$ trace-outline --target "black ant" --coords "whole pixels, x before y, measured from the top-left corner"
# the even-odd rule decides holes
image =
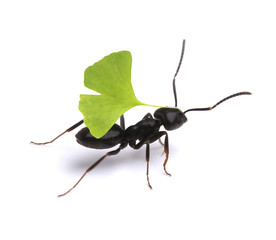
[[[88,128],[86,127],[80,130],[76,135],[76,139],[78,143],[86,147],[97,149],[108,149],[120,144],[118,148],[115,150],[108,152],[87,169],[75,185],[66,192],[62,194],[58,195],[58,197],[64,196],[77,186],[87,173],[93,169],[108,156],[116,155],[117,154],[128,145],[134,149],[140,149],[145,143],[146,147],[146,154],[147,170],[146,175],[149,188],[152,189],[149,179],[149,168],[150,144],[158,140],[164,147],[165,160],[163,164],[164,170],[167,175],[171,176],[166,169],[166,165],[168,160],[169,152],[168,133],[165,131],[160,131],[160,127],[163,125],[165,129],[169,131],[177,129],[183,125],[187,120],[186,113],[193,111],[207,111],[213,109],[223,102],[231,98],[242,95],[250,95],[250,92],[240,92],[229,96],[221,100],[211,107],[201,108],[195,108],[189,109],[183,112],[177,108],[160,108],[155,111],[153,117],[151,113],[147,113],[139,122],[125,129],[124,115],[120,116],[120,127],[118,124],[114,124],[112,128],[102,137],[98,139],[92,136]],[[177,107],[177,97],[175,84],[175,80],[181,65],[184,53],[185,45],[185,39],[183,41],[180,61],[173,79],[173,88],[175,103],[175,107]],[[48,142],[40,143],[31,142],[32,144],[43,145],[53,142],[65,133],[73,130],[82,124],[83,124],[83,119],[69,128],[52,140]],[[165,140],[163,144],[160,140],[161,136],[165,136]]]

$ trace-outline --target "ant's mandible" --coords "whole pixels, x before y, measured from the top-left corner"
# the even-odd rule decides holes
[[[120,144],[118,148],[109,152],[104,155],[89,167],[75,184],[74,186],[64,193],[57,196],[60,197],[67,194],[78,185],[85,175],[93,169],[108,156],[116,155],[123,149],[129,145],[132,149],[139,149],[144,145],[146,145],[146,156],[147,168],[146,175],[149,188],[152,189],[149,179],[149,168],[150,144],[158,140],[164,147],[165,159],[163,165],[165,173],[170,176],[166,169],[166,165],[168,160],[169,153],[168,132],[159,130],[162,125],[168,131],[177,129],[183,125],[187,120],[186,113],[193,111],[207,111],[213,109],[223,102],[231,98],[242,95],[250,95],[250,92],[239,92],[224,98],[211,107],[201,108],[195,108],[189,109],[183,112],[177,108],[160,108],[155,111],[153,117],[151,113],[147,113],[139,122],[125,129],[124,115],[120,116],[120,125],[114,124],[110,130],[102,137],[98,139],[92,135],[87,127],[80,130],[76,135],[76,139],[78,143],[86,147],[97,149],[108,149]],[[185,40],[183,40],[180,61],[173,79],[173,90],[175,102],[175,107],[177,107],[177,97],[175,84],[175,80],[180,68],[184,54],[185,44]],[[66,130],[51,141],[42,143],[31,142],[32,144],[43,145],[51,143],[67,132],[71,131],[83,124],[83,119]],[[164,145],[159,139],[164,136],[165,136]]]

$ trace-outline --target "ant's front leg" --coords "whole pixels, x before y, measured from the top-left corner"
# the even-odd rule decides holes
[[[161,140],[161,138],[159,138],[159,142],[163,147],[164,145],[164,144]]]
[[[162,131],[160,132],[159,132],[149,139],[149,140],[151,143],[157,140],[158,139],[160,140],[161,137],[165,135],[165,140],[164,144],[161,144],[164,146],[164,150],[162,154],[162,155],[165,154],[166,156],[165,160],[163,164],[164,170],[167,175],[171,176],[171,174],[167,172],[166,167],[166,166],[168,159],[169,154],[169,150],[168,135],[166,131]]]

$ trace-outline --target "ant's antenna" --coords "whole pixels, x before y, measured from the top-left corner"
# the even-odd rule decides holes
[[[173,79],[173,90],[175,101],[175,107],[177,107],[177,97],[175,84],[175,80],[180,68],[182,61],[184,53],[185,47],[185,40],[184,38],[182,45],[181,57],[180,58],[179,64],[177,68],[176,72]]]
[[[231,98],[242,95],[251,95],[251,93],[249,92],[238,92],[240,93],[236,93],[225,98],[216,103],[214,106],[205,108],[195,108],[189,109],[183,112],[183,115],[185,115],[185,113],[192,111],[205,111],[214,109],[214,108],[223,102]]]

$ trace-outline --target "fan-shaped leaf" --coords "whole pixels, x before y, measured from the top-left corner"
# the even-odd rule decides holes
[[[80,95],[79,109],[82,113],[84,117],[84,123],[89,129],[92,135],[98,138],[102,137],[114,124],[121,115],[133,107],[140,105],[148,105],[139,101],[135,95],[131,83],[131,68],[132,60],[131,53],[127,51],[122,51],[110,54],[86,69],[84,75],[84,83],[86,87],[100,93],[101,95]]]

